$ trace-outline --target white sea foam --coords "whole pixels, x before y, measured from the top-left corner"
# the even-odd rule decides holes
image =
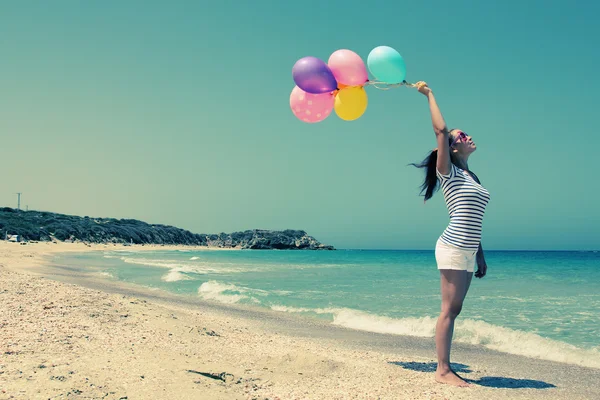
[[[541,337],[534,333],[515,330],[498,326],[481,321],[466,319],[457,321],[454,334],[454,340],[458,342],[480,345],[493,350],[529,357],[573,364],[600,369],[600,348],[582,349],[567,343]],[[371,314],[362,311],[344,308],[322,308],[316,309],[281,306],[271,306],[272,310],[287,312],[324,314],[331,314],[333,318],[333,324],[353,329],[380,333],[427,337],[434,337],[437,318],[428,317],[414,318],[393,318]]]
[[[185,280],[189,280],[193,279],[193,278],[187,275],[183,274],[181,270],[177,269],[172,269],[166,274],[161,277],[161,281],[162,280],[166,282],[173,282]]]
[[[270,307],[272,310],[284,312],[301,313],[305,313],[328,314],[336,314],[344,309],[338,308],[316,308],[318,309],[293,307],[277,305],[274,305]]]
[[[173,268],[182,264],[173,260],[153,259],[134,258],[130,257],[119,257],[122,261],[128,264],[141,265],[153,266],[167,268]]]
[[[261,303],[257,296],[267,296],[270,292],[263,290],[243,287],[211,280],[202,284],[198,290],[198,295],[204,299],[208,300],[212,300],[227,304],[233,304],[245,300],[250,301],[257,304]]]
[[[263,272],[275,269],[276,270],[283,268],[286,270],[299,269],[307,269],[327,267],[329,268],[344,267],[342,264],[326,264],[322,265],[318,264],[288,264],[284,265],[274,264],[241,264],[238,262],[228,262],[226,261],[212,262],[201,261],[199,256],[193,256],[187,260],[167,259],[154,259],[137,257],[134,255],[123,255],[105,254],[103,258],[118,258],[125,263],[129,264],[172,269],[179,268],[188,268],[185,272],[200,274],[230,274],[246,272]]]
[[[291,294],[295,292],[283,290],[274,290],[272,293],[283,296],[286,296]]]
[[[146,259],[126,257],[122,257],[121,260],[127,264],[142,265],[163,268],[168,268],[175,271],[199,274],[226,274],[244,272],[250,272],[255,271],[255,269],[237,266],[238,267],[229,266],[225,266],[226,264],[220,263],[193,262],[159,259]],[[228,265],[236,265],[234,264],[227,264]]]

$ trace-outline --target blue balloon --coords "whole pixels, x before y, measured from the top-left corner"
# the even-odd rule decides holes
[[[367,63],[369,69],[372,75],[379,81],[389,83],[400,83],[404,81],[406,76],[406,67],[403,57],[394,49],[387,46],[380,46],[373,49],[368,56]]]

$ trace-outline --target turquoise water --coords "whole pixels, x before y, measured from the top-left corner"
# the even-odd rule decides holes
[[[246,304],[326,319],[337,325],[375,332],[433,337],[440,305],[439,278],[433,251],[210,251],[111,251],[60,256],[54,263],[85,269],[106,277],[229,304]],[[487,276],[481,280],[474,278],[455,330],[455,340],[510,353],[600,368],[600,252],[498,252],[490,251],[485,253],[489,267]]]

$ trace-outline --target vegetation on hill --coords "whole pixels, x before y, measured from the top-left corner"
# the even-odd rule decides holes
[[[6,207],[0,209],[0,233],[11,235],[19,235],[26,240],[35,241],[67,240],[91,243],[117,243],[183,245],[192,245],[231,248],[254,249],[287,249],[334,250],[332,246],[322,244],[302,230],[271,231],[267,230],[249,230],[242,232],[211,234],[196,234],[184,229],[158,224],[149,224],[142,221],[131,219],[98,218],[74,216],[40,211],[23,211]]]

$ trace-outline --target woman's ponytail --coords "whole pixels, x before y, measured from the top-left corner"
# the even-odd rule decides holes
[[[438,188],[438,183],[436,171],[437,165],[437,161],[438,151],[436,147],[419,165],[414,163],[408,164],[420,168],[426,168],[426,174],[425,179],[421,187],[420,195],[424,195],[424,200],[425,202],[430,199]]]

